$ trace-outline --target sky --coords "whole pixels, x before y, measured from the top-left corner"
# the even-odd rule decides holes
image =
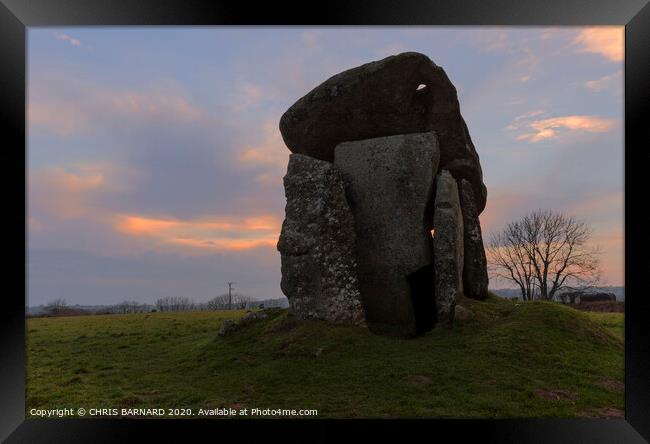
[[[235,290],[259,299],[280,297],[280,256],[275,247],[284,215],[285,198],[282,183],[289,156],[278,129],[279,116],[299,98],[331,76],[343,70],[405,51],[421,51],[444,69],[458,90],[460,106],[481,161],[489,201],[481,217],[484,240],[512,220],[536,209],[556,209],[586,221],[594,228],[592,243],[602,249],[603,284],[623,286],[623,27],[527,27],[72,27],[28,29],[28,255],[28,304],[34,306],[62,297],[70,304],[112,304],[127,300],[151,303],[163,296],[187,296],[200,303],[227,291],[227,282],[236,281]]]

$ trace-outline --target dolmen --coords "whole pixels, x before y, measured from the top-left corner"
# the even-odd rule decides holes
[[[290,301],[290,310],[300,319],[319,319],[338,324],[366,325],[373,333],[401,337],[413,337],[432,329],[436,324],[452,326],[457,299],[461,296],[482,300],[487,296],[488,277],[479,216],[486,206],[487,193],[478,156],[461,113],[456,90],[442,68],[420,53],[408,52],[356,67],[333,76],[302,97],[283,114],[279,126],[284,141],[291,153],[285,178],[286,213],[277,247],[281,255],[282,278],[281,289]]]

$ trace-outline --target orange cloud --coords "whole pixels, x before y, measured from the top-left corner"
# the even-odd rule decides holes
[[[159,115],[163,114],[187,120],[193,120],[204,116],[204,111],[190,103],[187,99],[181,96],[156,93],[120,92],[122,93],[112,93],[108,96],[103,93],[100,96],[101,101],[110,104],[115,111],[125,114],[143,114]]]
[[[124,216],[117,226],[118,230],[131,235],[155,235],[165,230],[178,226],[178,222],[174,221],[154,219],[135,216]]]
[[[243,82],[238,85],[236,97],[232,108],[234,112],[241,112],[245,111],[250,107],[255,105],[265,100],[271,99],[274,95],[270,92],[265,90],[259,85],[248,82]]]
[[[107,121],[141,119],[161,119],[174,122],[206,120],[210,118],[205,111],[192,103],[180,94],[156,91],[138,92],[139,91],[112,90],[98,87],[94,85],[80,85],[83,94],[73,97],[63,97],[53,96],[51,92],[42,89],[31,93],[27,105],[28,126],[40,128],[61,136],[67,136],[102,125]]]
[[[620,285],[624,282],[624,228],[622,219],[611,219],[612,211],[619,211],[622,217],[624,201],[624,191],[618,191],[597,195],[568,209],[566,213],[591,221],[594,231],[589,243],[594,246],[598,246],[602,250],[601,261],[602,275],[605,284]]]
[[[616,120],[593,116],[577,115],[550,118],[539,120],[529,121],[526,126],[530,132],[518,135],[516,140],[523,140],[534,143],[550,139],[556,139],[560,134],[559,130],[563,130],[598,133],[612,130],[616,125]],[[511,124],[506,128],[510,130],[515,130],[523,126],[518,124]]]
[[[624,281],[624,241],[623,226],[617,228],[611,229],[604,232],[601,231],[594,233],[590,243],[595,246],[601,247],[602,253],[600,257],[602,273],[603,283],[609,285],[623,285]]]
[[[63,166],[40,168],[32,168],[28,170],[27,202],[29,215],[29,231],[55,230],[74,220],[79,220],[89,224],[98,224],[105,229],[107,224],[111,226],[114,215],[109,209],[98,204],[97,198],[114,193],[123,193],[140,180],[141,172],[135,169],[109,163],[76,163]]]
[[[593,91],[598,92],[608,90],[615,92],[621,91],[623,84],[622,73],[623,72],[619,71],[615,73],[610,75],[604,76],[596,80],[592,80],[585,82],[585,86]]]
[[[27,124],[30,128],[34,126],[44,128],[53,133],[60,136],[67,136],[71,134],[79,132],[86,124],[88,116],[84,114],[79,107],[67,101],[52,101],[40,100],[38,101],[30,100],[27,106]]]
[[[539,116],[545,114],[544,110],[538,109],[540,110],[535,110],[519,115],[514,118],[512,123],[507,126],[506,129],[512,131],[520,129],[522,126],[526,125],[526,122],[530,121],[531,118]]]
[[[265,215],[239,218],[233,217],[208,218],[189,220],[164,219],[130,215],[123,215],[118,217],[114,227],[118,231],[128,235],[153,238],[162,244],[177,244],[196,248],[220,250],[244,250],[261,247],[275,247],[278,238],[281,225],[281,221],[273,215]]]
[[[259,248],[275,248],[281,227],[281,219],[271,214],[264,214],[240,217],[212,217],[183,220],[165,217],[153,217],[137,214],[117,214],[98,205],[93,199],[99,193],[124,190],[119,183],[130,171],[118,171],[119,175],[115,176],[115,168],[109,164],[76,164],[63,167],[35,169],[29,172],[28,202],[29,208],[28,230],[33,233],[55,230],[72,220],[76,219],[100,229],[126,236],[111,241],[111,249],[124,243],[131,250],[136,243],[141,247],[170,249],[189,248],[190,252],[201,251],[238,251]]]
[[[571,214],[582,215],[588,216],[597,213],[604,213],[606,214],[611,213],[612,209],[620,208],[622,212],[624,200],[624,194],[621,190],[620,192],[613,192],[600,195],[597,196],[570,208],[568,212]]]
[[[484,52],[506,52],[504,53],[512,52],[516,46],[507,30],[495,28],[479,28],[471,33],[472,38],[480,47]]]
[[[603,27],[594,27],[581,30],[572,43],[578,46],[578,52],[584,52],[598,54],[613,62],[621,62],[624,58],[624,27],[620,26],[607,26]]]
[[[283,182],[283,178],[282,175],[274,173],[261,173],[256,175],[254,179],[257,183],[265,185],[276,186],[282,186]]]
[[[66,168],[58,167],[47,168],[31,171],[29,173],[28,201],[30,210],[43,211],[52,216],[62,219],[78,218],[90,212],[88,201],[90,193],[94,191],[109,190],[115,189],[106,178],[112,167],[107,164],[74,164]]]
[[[105,178],[102,173],[71,173],[60,171],[56,171],[53,175],[52,179],[56,184],[57,187],[68,192],[72,192],[85,191],[100,188],[106,184]]]
[[[622,249],[624,245],[624,240],[623,229],[622,227],[618,230],[614,231],[603,234],[594,235],[592,239],[593,243],[603,247],[604,248],[618,248]]]
[[[526,200],[526,196],[515,194],[494,194],[489,196],[485,209],[480,216],[480,221],[484,234],[494,230],[500,229],[505,223],[509,222],[508,218],[512,215],[511,210],[518,207]]]
[[[262,128],[263,138],[262,142],[253,146],[248,146],[243,148],[238,158],[239,162],[244,165],[274,167],[274,169],[285,169],[288,161],[289,150],[285,145],[280,132],[276,121],[267,121]]]

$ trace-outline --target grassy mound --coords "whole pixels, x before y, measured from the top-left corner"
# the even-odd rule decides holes
[[[589,314],[556,304],[540,302],[513,302],[493,296],[484,302],[466,300],[461,303],[473,313],[473,318],[459,323],[453,330],[438,328],[417,339],[403,340],[376,336],[359,327],[332,326],[320,321],[297,322],[284,310],[268,310],[269,316],[223,338],[216,335],[224,320],[242,316],[244,312],[163,313],[28,319],[28,391],[27,410],[65,405],[77,407],[131,407],[208,409],[221,407],[254,408],[318,409],[318,417],[535,417],[618,416],[623,410],[623,365],[622,314]]]

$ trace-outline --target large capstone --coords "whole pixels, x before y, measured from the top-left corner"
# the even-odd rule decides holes
[[[462,282],[464,258],[463,237],[463,217],[460,206],[458,187],[456,181],[449,171],[443,169],[438,175],[436,181],[436,191],[433,220],[434,235],[433,242],[435,277],[435,292],[438,322],[449,325],[453,322],[456,301],[463,290]]]
[[[486,299],[488,292],[488,283],[487,264],[478,212],[471,184],[466,179],[461,179],[459,194],[463,217],[464,241],[463,291],[464,295],[471,298],[481,300]]]
[[[368,326],[374,332],[405,337],[411,336],[431,328],[435,306],[431,228],[431,205],[434,181],[438,167],[440,154],[436,137],[433,132],[375,138],[341,143],[335,149],[335,164],[340,171],[345,185],[346,195],[354,216],[356,232],[356,253],[360,288]]]
[[[278,246],[282,256],[282,290],[289,298],[292,310],[300,319],[315,318],[344,323],[366,322],[373,332],[403,337],[413,336],[431,329],[436,322],[453,325],[456,303],[461,294],[478,299],[486,298],[488,281],[479,217],[486,204],[487,194],[478,157],[460,110],[456,90],[444,71],[423,54],[408,52],[359,66],[333,76],[301,98],[284,113],[279,124],[283,140],[292,152],[285,182],[287,201],[286,216]],[[458,318],[469,315],[459,307]]]
[[[281,289],[289,300],[292,312],[300,319],[321,319],[336,323],[358,324],[365,322],[358,286],[355,257],[355,234],[353,217],[345,197],[344,187],[339,173],[332,163],[297,154],[291,154],[284,182],[286,199],[285,218],[277,247],[281,254],[281,266],[282,272]]]
[[[330,161],[334,158],[335,147],[342,142],[402,134],[436,131],[440,152],[440,168],[445,168],[458,180],[464,178],[470,182],[473,188],[478,212],[482,212],[485,206],[487,195],[478,156],[461,113],[456,90],[444,71],[425,55],[414,52],[407,52],[344,71],[328,79],[301,98],[285,112],[280,121],[280,131],[285,142],[291,151]]]

